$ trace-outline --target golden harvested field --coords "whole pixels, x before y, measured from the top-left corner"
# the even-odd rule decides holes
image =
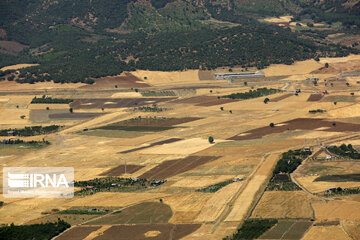
[[[334,239],[351,240],[352,238],[348,236],[342,228],[341,226],[312,226],[304,236],[301,240],[325,240]]]
[[[252,214],[252,218],[313,218],[313,211],[311,207],[310,202],[318,199],[309,195],[301,191],[266,191]]]
[[[4,81],[0,83],[0,129],[14,128],[19,129],[32,126],[57,124],[63,126],[58,132],[33,136],[10,136],[6,131],[0,139],[47,140],[51,144],[42,147],[2,144],[0,150],[0,166],[31,167],[73,167],[76,181],[91,180],[108,176],[127,178],[146,178],[149,183],[135,189],[114,189],[108,186],[92,194],[65,199],[15,199],[0,197],[4,204],[0,209],[0,224],[22,224],[58,219],[53,209],[64,210],[75,207],[90,208],[94,206],[112,209],[108,214],[98,216],[93,226],[87,222],[94,215],[72,214],[63,215],[74,227],[58,239],[65,239],[86,223],[95,228],[83,229],[86,239],[101,238],[124,231],[143,228],[148,239],[155,238],[175,227],[180,229],[189,227],[183,239],[200,240],[217,240],[233,234],[253,209],[251,218],[282,218],[307,219],[314,218],[315,222],[340,220],[340,226],[312,226],[303,239],[320,239],[324,236],[335,236],[339,239],[347,239],[343,232],[342,227],[356,240],[360,215],[360,195],[334,196],[332,201],[326,201],[303,191],[264,191],[282,152],[313,146],[317,149],[327,145],[353,144],[359,150],[360,99],[356,87],[357,76],[346,79],[352,85],[348,88],[343,81],[334,81],[334,87],[325,86],[325,80],[335,76],[321,69],[327,61],[335,70],[345,70],[358,68],[359,56],[352,55],[344,58],[300,61],[292,65],[272,65],[263,70],[267,79],[249,79],[246,87],[241,79],[230,84],[225,80],[216,80],[212,74],[216,72],[228,72],[227,67],[211,71],[190,70],[181,72],[137,71],[96,79],[95,85],[77,84],[56,84],[51,82],[31,84],[20,84]],[[308,160],[293,174],[297,182],[311,193],[319,193],[331,187],[360,187],[360,182],[313,182],[319,175],[360,173],[359,161],[338,160],[334,161],[313,162]],[[120,225],[105,223],[121,211],[148,202],[170,207],[172,214],[167,225]],[[221,98],[225,95],[249,91],[261,87],[284,89],[281,93],[244,100]],[[76,100],[74,113],[69,113],[69,104],[29,104],[34,97],[43,95]],[[331,93],[318,101],[308,102],[309,95],[327,89]],[[144,97],[141,93],[146,91],[171,93],[171,98],[160,96]],[[319,86],[315,86],[304,79],[315,76],[320,78]],[[120,215],[121,223],[132,221],[126,212]],[[267,20],[274,22],[288,21],[290,16]],[[310,114],[308,110],[325,109],[323,113]],[[236,178],[242,178],[225,186],[223,182]],[[139,124],[120,125],[134,121],[140,118]],[[161,214],[154,211],[151,219],[157,219]],[[210,186],[212,190],[207,192],[196,191]],[[294,92],[298,87],[303,91],[296,96]],[[235,66],[233,71],[242,71],[241,66]],[[139,214],[141,221],[150,222]],[[209,142],[210,135],[214,140],[213,144]],[[272,100],[264,104],[266,97]],[[75,190],[83,189],[76,184]],[[355,92],[355,97],[350,96],[350,92]],[[140,105],[150,108],[139,109]],[[138,88],[138,93],[131,87]]]

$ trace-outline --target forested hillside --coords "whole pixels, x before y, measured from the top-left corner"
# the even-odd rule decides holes
[[[289,0],[255,0],[251,1],[235,0],[112,0],[105,1],[97,0],[62,0],[56,1],[34,0],[25,1],[13,0],[0,0],[0,66],[24,62],[41,64],[39,66],[26,69],[15,80],[19,82],[53,81],[58,82],[93,82],[92,78],[117,74],[125,70],[144,69],[156,70],[213,69],[217,67],[238,65],[246,67],[255,66],[260,69],[272,63],[281,63],[290,64],[295,61],[322,56],[343,56],[358,50],[349,47],[339,46],[325,41],[326,35],[339,31],[357,32],[360,26],[359,1],[332,0],[328,1]],[[320,22],[337,25],[337,30],[328,29],[321,31],[306,29],[297,31],[293,29],[281,27],[261,21],[264,17],[285,15],[292,14],[294,21]],[[15,44],[21,43],[24,48],[17,51],[8,51]]]

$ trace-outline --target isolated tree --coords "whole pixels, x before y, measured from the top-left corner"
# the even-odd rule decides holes
[[[50,108],[48,107],[46,107],[46,110],[50,110]]]
[[[214,141],[214,138],[211,136],[209,136],[208,140],[211,145]]]
[[[346,86],[349,87],[351,85],[347,82],[346,81]]]
[[[211,93],[214,91],[210,90],[210,94]]]
[[[338,102],[334,102],[334,105],[338,104],[336,103]]]
[[[19,108],[19,105],[17,105],[16,108]]]
[[[222,97],[218,96],[217,99],[220,99]]]
[[[333,87],[335,85],[332,83],[330,83],[331,87]]]
[[[232,114],[232,110],[229,110],[229,113]]]
[[[332,126],[334,126],[335,128],[336,124],[335,121],[334,123],[333,121]]]
[[[115,85],[115,88],[118,88],[118,85]]]
[[[225,109],[222,107],[220,107],[220,110],[223,111]]]
[[[354,96],[354,92],[353,92],[351,93],[349,94],[353,96]]]
[[[102,106],[101,110],[104,111],[104,108]]]
[[[71,113],[73,113],[73,108],[70,108],[69,111]]]
[[[245,86],[249,85],[248,84],[245,80],[244,85]]]
[[[314,60],[318,62],[320,61],[319,57],[315,57]]]
[[[147,77],[145,75],[144,80],[147,80]]]
[[[274,123],[270,123],[269,125],[272,129],[275,125]]]
[[[232,72],[233,72],[232,68],[231,68],[227,71]]]
[[[328,68],[329,66],[329,64],[327,63],[325,63],[325,68]]]
[[[264,101],[265,105],[266,104],[271,100],[269,98],[265,98]]]

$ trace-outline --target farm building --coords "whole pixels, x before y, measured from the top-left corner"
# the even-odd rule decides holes
[[[239,73],[216,73],[215,75],[216,79],[220,80],[227,79],[247,78],[258,78],[265,77],[264,73],[260,71],[255,72]]]

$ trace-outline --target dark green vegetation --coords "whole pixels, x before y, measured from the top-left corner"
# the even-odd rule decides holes
[[[64,221],[59,219],[57,222],[40,224],[24,225],[15,226],[14,224],[7,226],[0,227],[0,239],[13,240],[20,240],[47,239],[51,239],[70,227],[70,224]]]
[[[259,88],[255,90],[251,90],[247,92],[241,93],[234,93],[229,95],[223,96],[223,98],[240,99],[247,99],[256,98],[273,94],[280,92],[280,90],[274,89],[267,89],[266,87],[264,88]]]
[[[27,145],[49,145],[50,143],[50,142],[44,139],[42,140],[44,141],[33,141],[35,140],[29,141],[24,141],[20,139],[2,139],[4,140],[0,141],[0,144],[10,144]]]
[[[277,0],[268,1],[257,0],[246,3],[240,0],[198,1],[151,0],[152,7],[148,2],[132,0],[107,1],[63,0],[55,3],[43,0],[34,0],[28,1],[12,0],[0,2],[0,26],[7,33],[0,36],[0,40],[16,41],[29,47],[15,55],[0,53],[0,67],[18,63],[39,63],[39,66],[23,69],[15,81],[22,83],[33,83],[38,81],[71,82],[81,82],[92,84],[95,78],[110,75],[115,75],[127,70],[141,69],[158,70],[212,69],[222,66],[238,66],[249,67],[254,66],[260,69],[272,63],[290,64],[295,61],[323,56],[343,56],[358,50],[332,44],[326,41],[326,34],[331,34],[330,30],[326,32],[311,30],[296,32],[257,20],[267,15],[293,14],[296,19],[310,19],[311,21],[342,22],[344,31],[354,33],[358,31],[358,5],[348,9],[341,4],[344,0],[328,3],[317,0],[315,4],[302,0],[289,0],[285,3]]]
[[[147,188],[158,186],[164,183],[164,181],[159,181],[133,178],[106,177],[104,178],[96,178],[91,180],[85,181],[78,181],[74,183],[74,187],[80,187],[83,189],[74,193],[76,195],[91,195],[97,192],[128,192],[146,189]]]
[[[173,91],[143,91],[145,92],[141,92],[142,96],[150,97],[155,96],[155,97],[158,96],[176,96],[175,92]]]
[[[296,169],[307,156],[311,155],[311,151],[303,151],[299,149],[297,150],[291,150],[283,153],[281,159],[277,163],[273,172],[273,175],[268,184],[266,190],[271,191],[294,191],[301,189],[292,181],[289,174],[296,170]]]
[[[271,179],[268,184],[266,190],[271,191],[294,191],[301,190],[301,188],[291,181],[290,175],[286,173],[284,174],[278,173],[280,174],[275,174]]]
[[[331,175],[321,176],[315,179],[314,181],[320,181],[337,182],[341,182],[356,181],[354,182],[360,181],[360,174],[346,174],[342,175]]]
[[[224,240],[232,240],[251,239],[255,239],[259,237],[269,229],[279,222],[278,221],[277,219],[250,219],[245,221],[243,224],[233,236],[224,238]]]
[[[328,146],[327,149],[329,152],[333,153],[342,157],[348,157],[352,159],[360,159],[360,154],[353,148],[351,144],[346,145],[344,144],[343,144],[339,146],[341,147],[333,146]]]
[[[127,207],[121,210],[114,212],[111,214],[106,216],[89,222],[88,225],[112,224],[138,224],[153,223],[151,224],[158,223],[167,223],[170,218],[171,218],[173,214],[171,208],[166,204],[158,202],[145,202],[133,206]]]
[[[318,113],[322,113],[326,112],[326,110],[318,109],[316,110],[309,110],[309,113],[315,114]]]
[[[234,182],[234,180],[230,179],[232,180],[229,180],[215,184],[201,189],[195,190],[198,192],[208,192],[213,193],[230,184]]]
[[[156,106],[146,106],[142,107],[134,108],[134,111],[151,112],[161,112],[166,110],[168,109]]]
[[[108,213],[110,211],[103,210],[99,210],[96,208],[91,208],[87,209],[69,209],[58,212],[57,214],[65,214],[82,215],[103,215]]]
[[[60,126],[56,125],[49,125],[51,126],[46,126],[44,127],[40,126],[36,126],[26,127],[22,129],[4,129],[0,130],[0,136],[6,136],[10,135],[17,136],[33,136],[38,135],[47,134],[51,133],[56,132],[60,129]]]
[[[347,188],[343,189],[339,187],[340,188],[336,188],[334,191],[328,192],[327,192],[323,195],[329,197],[336,196],[343,196],[356,194],[360,194],[360,188]]]
[[[34,97],[31,102],[31,104],[68,104],[74,101],[71,99],[54,98],[43,95],[41,98]]]
[[[296,170],[296,169],[306,157],[312,154],[312,152],[310,151],[303,151],[299,149],[297,150],[289,150],[288,152],[282,153],[282,157],[281,158],[277,163],[273,172],[274,176],[277,174],[281,173],[285,173],[289,174]]]

